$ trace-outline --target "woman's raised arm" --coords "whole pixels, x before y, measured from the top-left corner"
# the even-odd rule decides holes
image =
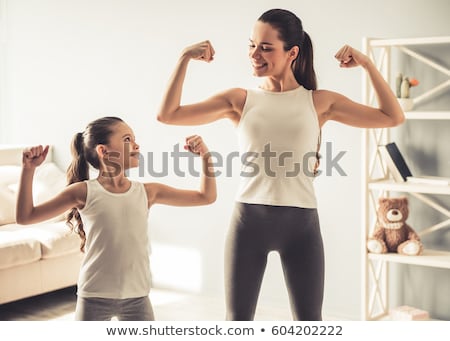
[[[215,52],[209,40],[188,47],[184,49],[172,75],[169,80],[157,117],[158,121],[168,124],[179,125],[199,125],[209,123],[224,118],[229,118],[235,123],[239,122],[240,115],[246,96],[246,91],[242,89],[230,89],[215,95],[203,101],[193,104],[185,105],[181,105],[182,90],[189,62],[191,59],[212,62]]]
[[[316,91],[314,95],[314,99],[319,111],[323,113],[322,122],[329,119],[353,126],[365,128],[380,128],[400,125],[404,120],[404,114],[393,92],[388,84],[372,62],[366,55],[348,45],[344,45],[334,57],[340,62],[340,66],[344,68],[359,66],[363,67],[367,73],[371,81],[377,97],[379,107],[377,108],[368,106],[354,102],[344,96],[334,92],[322,90]]]

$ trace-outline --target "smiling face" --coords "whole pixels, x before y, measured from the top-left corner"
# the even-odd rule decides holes
[[[261,21],[257,21],[253,30],[249,45],[249,56],[252,66],[254,75],[258,77],[268,76],[277,77],[283,77],[288,72],[292,72],[291,65],[298,53],[298,47],[294,46],[290,51],[285,51],[284,46],[284,42],[280,40],[278,31],[269,24]]]
[[[121,170],[138,167],[139,163],[139,145],[136,143],[134,134],[131,128],[125,122],[119,122],[112,127],[112,132],[109,138],[108,144],[99,146],[99,152],[102,156],[105,165],[114,167],[115,168],[120,167]]]

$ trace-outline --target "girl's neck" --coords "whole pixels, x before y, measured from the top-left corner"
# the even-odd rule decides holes
[[[125,192],[129,189],[131,185],[131,181],[123,174],[122,173],[118,175],[112,176],[107,175],[107,173],[101,172],[97,178],[97,181],[106,189],[111,192],[116,193],[121,193]]]

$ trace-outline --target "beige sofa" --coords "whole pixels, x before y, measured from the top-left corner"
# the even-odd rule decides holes
[[[79,250],[80,240],[77,234],[71,232],[65,223],[62,216],[42,223],[24,226],[15,223],[15,206],[17,186],[21,170],[22,146],[10,146],[0,145],[0,305],[9,302],[32,296],[75,285],[76,283],[83,254]],[[65,173],[57,167],[52,158],[52,150],[50,149],[46,162],[36,169],[33,187],[33,193],[35,204],[47,200],[65,187]]]

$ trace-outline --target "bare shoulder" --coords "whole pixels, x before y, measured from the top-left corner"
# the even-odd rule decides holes
[[[73,192],[80,193],[87,193],[87,185],[85,181],[80,181],[71,184],[67,186],[67,189]]]
[[[326,108],[329,108],[336,99],[341,95],[336,92],[328,90],[323,89],[313,90],[313,99],[315,106],[319,108],[321,112],[326,110]],[[322,109],[325,108],[325,110]]]
[[[226,90],[223,92],[230,100],[238,102],[241,101],[245,101],[247,94],[247,90],[242,88],[231,88],[227,90]]]
[[[321,89],[313,91],[313,101],[321,126],[329,119],[331,113],[333,102],[334,104],[341,95],[336,92],[328,90]]]
[[[242,88],[230,88],[232,89],[225,90],[223,93],[224,97],[226,97],[233,109],[233,110],[236,114],[238,119],[240,119],[245,103],[247,95],[247,90]]]
[[[85,203],[86,203],[87,193],[87,186],[86,184],[83,180],[82,182],[78,182],[68,185],[63,192],[64,193],[69,196],[77,203],[77,207],[80,208],[84,207]]]
[[[236,125],[239,123],[242,113],[246,99],[247,93],[246,89],[238,88],[231,88],[218,93],[210,98],[211,103],[217,103],[221,109],[222,117],[225,117],[229,119]]]
[[[148,205],[149,208],[155,201],[158,191],[160,187],[160,184],[152,182],[150,183],[144,183],[144,187],[147,195]]]

